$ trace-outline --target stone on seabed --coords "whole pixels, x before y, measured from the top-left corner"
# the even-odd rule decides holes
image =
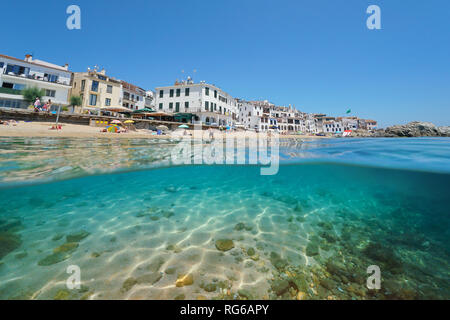
[[[234,244],[233,240],[227,239],[218,239],[220,240],[216,240],[215,245],[218,250],[223,251],[227,251],[232,249],[233,247],[234,249]]]

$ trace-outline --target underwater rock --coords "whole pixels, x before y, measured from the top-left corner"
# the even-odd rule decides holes
[[[64,234],[60,233],[61,234],[57,234],[52,237],[52,241],[57,241],[63,238],[64,236]]]
[[[252,256],[256,254],[254,253],[256,253],[254,248],[250,247],[249,249],[248,247],[247,254],[248,256]]]
[[[209,283],[205,285],[201,285],[200,287],[204,289],[207,292],[212,292],[216,291],[217,287],[217,285],[213,283]]]
[[[61,253],[65,252],[66,253],[70,253],[74,251],[78,248],[79,244],[76,242],[67,242],[58,247],[53,249],[53,252],[56,253]]]
[[[244,229],[245,229],[245,224],[241,222],[239,223],[237,223],[234,228],[234,230],[240,231]]]
[[[284,294],[284,293],[288,291],[289,287],[289,283],[287,280],[283,279],[276,279],[278,280],[273,280],[271,286],[272,290],[279,296]]]
[[[194,283],[194,279],[192,274],[188,274],[186,275],[182,274],[180,275],[179,275],[175,283],[176,287],[181,287],[191,285]]]
[[[299,291],[296,296],[296,299],[299,300],[305,300],[306,296],[306,293],[301,291]]]
[[[45,257],[46,258],[41,259],[38,263],[39,266],[49,266],[63,261],[69,258],[71,255],[67,253],[61,252],[57,252],[59,253],[54,253]]]
[[[294,212],[302,213],[303,212],[303,208],[300,203],[297,203],[293,209]]]
[[[153,221],[156,221],[160,219],[157,215],[150,215],[150,219]]]
[[[167,268],[166,268],[165,272],[164,270],[165,273],[170,275],[175,273],[176,271],[176,267],[172,266]]]
[[[0,232],[8,232],[6,231],[12,232],[17,230],[21,228],[22,227],[22,223],[21,220],[17,219],[5,220],[7,219],[0,219]]]
[[[170,218],[170,217],[174,216],[174,212],[170,210],[162,210],[161,215],[162,213],[162,216],[166,218]]]
[[[83,230],[77,233],[71,234],[66,236],[66,241],[69,242],[79,242],[85,238],[90,235],[90,233],[86,231]]]
[[[122,285],[121,291],[125,293],[125,292],[129,291],[132,287],[138,283],[136,279],[132,277],[128,278],[127,278]]]
[[[319,253],[319,248],[317,244],[309,242],[306,248],[306,255],[310,257],[317,256]]]
[[[63,290],[59,290],[55,295],[53,299],[56,300],[68,300],[70,295],[70,292],[68,290],[64,289]]]
[[[402,266],[401,262],[398,261],[400,260],[397,256],[393,248],[386,245],[381,245],[380,243],[376,243],[370,242],[367,247],[363,249],[363,253],[368,257],[378,262],[383,264],[387,270],[388,270],[392,273],[398,273]]]
[[[155,272],[153,273],[144,275],[137,278],[136,281],[138,283],[152,284],[152,285],[159,281],[162,277],[162,274],[159,272]]]
[[[93,252],[91,255],[92,258],[96,258],[101,256],[101,253],[97,252]]]
[[[324,239],[329,243],[335,243],[338,239],[334,232],[330,231],[321,231],[323,232],[319,232],[319,236]]]
[[[308,289],[308,284],[305,278],[301,275],[297,275],[296,277],[290,279],[293,284],[297,289],[297,290],[306,292]]]
[[[20,236],[10,232],[0,232],[0,259],[21,246],[22,242]]]
[[[207,298],[206,297],[202,295],[198,295],[197,298],[197,300],[207,300]]]
[[[326,278],[322,278],[320,281],[320,284],[325,288],[329,290],[332,290],[336,288],[337,287],[335,283],[330,279]]]
[[[275,268],[279,271],[282,271],[288,264],[289,263],[285,260],[281,258],[279,254],[275,252],[271,252],[270,255],[270,261]]]
[[[15,255],[15,258],[18,259],[22,259],[26,257],[27,255],[28,257],[28,253],[25,251],[20,253],[19,253]]]
[[[253,296],[250,292],[250,291],[245,289],[241,289],[236,293],[238,293],[240,297],[246,298],[248,300],[254,300]]]
[[[185,298],[185,294],[180,294],[175,297],[174,296],[174,300],[184,300]]]
[[[328,230],[333,230],[333,225],[329,222],[324,222],[322,221],[317,224],[317,225],[322,228]]]
[[[220,240],[216,240],[215,245],[218,250],[222,251],[226,251],[230,250],[234,248],[234,244],[233,240],[229,239],[218,239]]]

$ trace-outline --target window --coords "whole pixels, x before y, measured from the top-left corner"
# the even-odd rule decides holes
[[[177,102],[176,103],[175,111],[178,112],[180,111],[180,104],[181,103]]]
[[[48,74],[44,74],[44,79],[45,79],[50,82],[57,82],[58,78],[58,76],[56,75]]]
[[[205,95],[209,96],[209,89],[207,86],[205,89]]]
[[[163,98],[164,90],[160,90],[159,93],[159,97],[162,98]]]
[[[48,90],[47,88],[45,96],[51,97],[55,97],[55,92],[56,94],[55,90]]]
[[[4,88],[8,88],[13,89],[14,85],[15,84],[11,83],[3,82],[2,87]]]
[[[214,110],[217,111],[217,105],[218,104],[214,103]]]
[[[217,98],[217,90],[214,90],[214,98]]]
[[[106,98],[105,101],[105,106],[111,106],[111,99],[110,98]]]
[[[112,93],[113,88],[112,85],[107,85],[107,93]]]
[[[91,91],[98,92],[98,88],[99,82],[97,81],[92,81]]]
[[[103,80],[107,81],[106,80],[106,77],[102,75],[98,75],[98,79]]]
[[[93,94],[92,95],[91,93],[90,98],[89,104],[92,106],[96,106],[97,99],[97,95]]]
[[[185,96],[189,96],[190,92],[190,89],[189,88],[185,88]]]
[[[85,88],[85,86],[86,80],[82,80],[81,83],[81,90],[84,90]]]
[[[189,107],[189,103],[187,100],[185,103],[185,108],[188,109]]]
[[[169,109],[173,109],[173,103],[169,103]]]
[[[4,62],[0,62],[0,68],[3,68],[4,66]]]
[[[208,111],[209,107],[209,102],[207,101],[205,101],[205,110]]]
[[[162,110],[163,108],[163,103],[159,103],[159,109]]]
[[[179,97],[181,93],[181,89],[177,89],[176,92],[176,96]]]
[[[174,90],[172,89],[170,89],[170,97],[173,97],[174,95]]]

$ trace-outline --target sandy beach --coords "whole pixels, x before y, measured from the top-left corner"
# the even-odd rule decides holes
[[[148,130],[142,129],[138,129],[135,131],[131,131],[124,133],[101,132],[101,128],[84,125],[61,123],[61,130],[54,130],[50,129],[54,123],[48,122],[29,122],[19,121],[14,124],[0,125],[0,136],[7,137],[71,137],[75,138],[90,137],[117,138],[143,138],[168,139],[166,138],[172,134],[162,135],[157,135]],[[280,135],[280,138],[300,139],[305,138],[309,139],[326,138],[322,137],[305,135]],[[244,136],[245,132],[239,131],[241,132],[233,132],[232,135],[238,137]],[[215,137],[219,137],[223,134],[218,130],[214,130]],[[173,134],[175,137],[180,136],[183,131],[181,130]],[[187,131],[192,133],[192,129]]]

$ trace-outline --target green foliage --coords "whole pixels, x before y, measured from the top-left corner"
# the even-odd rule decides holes
[[[46,94],[45,90],[37,88],[38,87],[30,87],[22,90],[21,93],[24,98],[27,102],[33,103],[37,97],[41,100],[42,97]]]
[[[81,106],[82,104],[82,100],[80,96],[71,96],[70,99],[70,104],[73,106]]]

